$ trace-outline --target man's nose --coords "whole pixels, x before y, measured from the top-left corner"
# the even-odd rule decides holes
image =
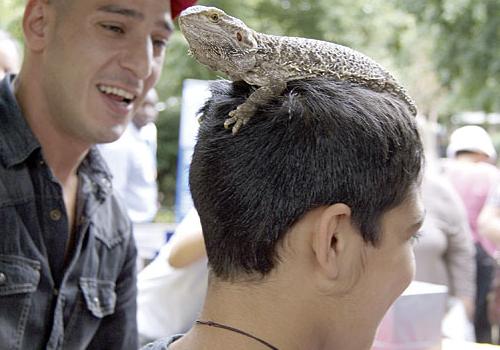
[[[144,80],[148,78],[152,73],[154,60],[153,53],[153,45],[151,40],[137,40],[132,43],[132,42],[127,46],[127,50],[125,50],[121,59],[121,65],[125,68],[130,71],[134,74],[136,78]]]

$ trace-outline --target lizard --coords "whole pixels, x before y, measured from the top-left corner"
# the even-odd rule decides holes
[[[189,46],[189,52],[197,61],[213,70],[225,73],[233,81],[243,80],[247,83],[259,87],[250,94],[246,101],[230,112],[224,123],[225,128],[232,127],[232,131],[235,135],[241,127],[245,125],[260,105],[281,94],[286,88],[288,81],[316,77],[330,77],[334,79],[352,82],[376,91],[386,91],[405,102],[413,115],[417,114],[415,103],[405,90],[389,72],[371,58],[351,48],[335,43],[308,38],[281,36],[260,33],[252,29],[239,19],[231,16],[217,8],[198,5],[187,8],[179,15],[179,26]]]

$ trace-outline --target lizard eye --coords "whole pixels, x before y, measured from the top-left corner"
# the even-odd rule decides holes
[[[216,13],[212,13],[209,18],[210,18],[211,21],[215,23],[219,21],[219,15]]]
[[[241,41],[243,40],[242,36],[240,32],[238,32],[236,36],[238,41],[242,42]]]

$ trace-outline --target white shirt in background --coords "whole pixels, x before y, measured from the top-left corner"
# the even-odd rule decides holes
[[[113,176],[113,187],[117,194],[122,197],[126,206],[130,219],[135,223],[151,222],[156,215],[158,208],[157,161],[156,159],[157,145],[157,130],[154,123],[150,123],[139,129],[132,123],[127,128],[123,135],[117,141],[107,144],[100,144],[98,147],[108,166]]]

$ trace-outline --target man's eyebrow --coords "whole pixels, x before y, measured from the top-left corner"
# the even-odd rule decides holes
[[[133,9],[123,7],[118,5],[114,5],[110,4],[111,5],[104,5],[98,8],[98,11],[122,15],[128,17],[135,19],[142,20],[144,20],[144,14],[140,12]]]
[[[98,8],[98,11],[116,14],[128,17],[134,19],[142,21],[145,19],[145,15],[142,13],[136,10],[117,5],[109,4],[108,5],[104,5]],[[160,26],[164,29],[170,32],[173,31],[174,27],[172,22],[169,18],[164,20],[163,19],[155,23]]]

